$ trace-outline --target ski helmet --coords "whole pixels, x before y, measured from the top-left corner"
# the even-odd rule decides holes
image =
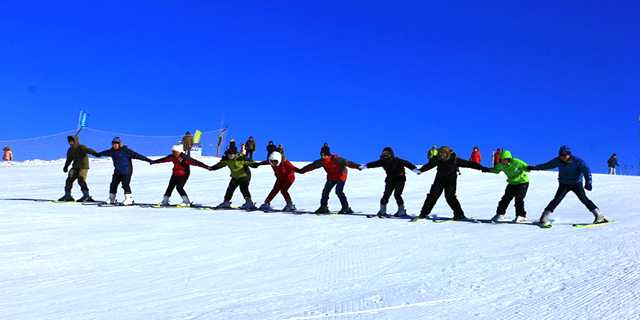
[[[272,162],[276,162],[276,166],[280,165],[282,162],[282,156],[280,152],[274,151],[276,152],[271,153],[271,154],[269,157],[269,161]]]
[[[112,140],[112,144],[122,144],[121,138],[116,136],[116,138],[115,136]]]
[[[172,148],[172,152],[184,153],[182,152],[184,152],[184,147],[182,145],[178,144],[179,145],[174,145]]]

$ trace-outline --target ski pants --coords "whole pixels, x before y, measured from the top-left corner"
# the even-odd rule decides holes
[[[329,195],[331,191],[335,186],[335,192],[339,199],[341,204],[342,209],[349,208],[348,200],[344,192],[345,181],[331,181],[327,180],[323,189],[321,199],[321,207],[328,207]]]
[[[614,167],[609,167],[609,174],[612,175],[616,175],[616,168]]]
[[[451,209],[454,211],[454,217],[463,217],[464,213],[458,200],[456,195],[457,187],[457,176],[452,177],[442,178],[437,178],[432,185],[421,210],[420,217],[424,218],[430,214],[444,190],[446,200]]]
[[[224,198],[224,202],[230,202],[236,189],[239,187],[242,194],[245,199],[250,199],[251,197],[250,190],[249,192],[250,177],[243,178],[232,178],[229,183]]]
[[[512,184],[507,185],[505,192],[503,196],[498,205],[496,213],[499,215],[505,215],[508,207],[512,200],[515,198],[515,202],[516,216],[522,217],[526,217],[527,213],[526,213],[524,204],[524,200],[527,194],[529,183],[522,183],[524,184],[510,185]]]
[[[247,150],[247,156],[248,160],[253,160],[253,157],[255,150]]]
[[[164,196],[169,197],[170,197],[174,189],[178,189],[177,190],[181,197],[182,196],[186,196],[187,195],[184,189],[184,187],[189,179],[189,175],[184,175],[186,176],[172,176],[170,179],[169,184],[165,192]]]
[[[73,183],[77,180],[82,192],[85,193],[89,191],[89,189],[86,181],[88,174],[88,169],[69,169],[68,176],[65,183],[65,193],[70,193],[73,187]]]
[[[565,197],[570,191],[576,194],[579,200],[587,207],[590,212],[598,208],[587,196],[584,188],[581,182],[576,184],[560,184],[554,198],[548,205],[545,210],[553,212],[562,201]]]
[[[281,180],[277,179],[271,191],[268,195],[265,201],[265,203],[271,203],[271,202],[275,197],[278,193],[281,193],[285,200],[287,204],[292,204],[292,201],[290,195],[288,191],[292,185],[294,183],[286,180]]]
[[[404,201],[402,195],[405,186],[406,180],[405,176],[398,178],[386,178],[385,183],[385,189],[382,197],[380,201],[381,205],[386,205],[388,202],[393,192],[394,197],[398,206],[404,206]]]
[[[131,174],[120,174],[114,173],[112,177],[112,180],[110,186],[110,194],[116,194],[118,186],[121,184],[125,194],[131,194],[132,192],[130,187],[130,183],[132,176]]]

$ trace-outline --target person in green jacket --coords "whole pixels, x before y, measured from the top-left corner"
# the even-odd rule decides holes
[[[73,183],[77,180],[83,194],[83,196],[77,202],[90,202],[94,201],[90,195],[88,186],[86,181],[87,179],[89,168],[89,160],[88,155],[97,155],[96,151],[86,146],[79,143],[79,136],[68,136],[67,138],[69,145],[66,160],[63,171],[68,174],[65,184],[65,195],[58,200],[62,202],[73,202],[74,200],[71,194]],[[69,165],[72,168],[69,170]]]
[[[216,207],[220,209],[226,209],[231,208],[231,200],[236,189],[239,187],[246,203],[239,208],[249,210],[258,210],[251,198],[249,187],[251,176],[250,167],[257,168],[259,163],[249,160],[243,155],[238,153],[236,146],[230,146],[221,160],[215,165],[208,168],[212,171],[225,167],[229,168],[231,178],[222,203]]]
[[[527,171],[527,163],[519,159],[513,157],[510,151],[504,150],[500,157],[500,161],[491,172],[496,173],[504,172],[507,177],[508,184],[506,188],[505,193],[499,203],[497,209],[496,214],[491,220],[496,221],[504,220],[507,208],[515,197],[516,218],[512,221],[515,223],[522,223],[527,221],[524,202],[529,186],[529,179]]]

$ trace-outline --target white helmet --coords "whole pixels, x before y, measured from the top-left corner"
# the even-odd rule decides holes
[[[179,145],[178,143],[178,145],[174,145],[172,148],[172,152],[184,153],[184,149],[183,145]]]
[[[282,161],[282,156],[280,152],[274,151],[274,153],[273,151],[269,157],[269,160],[270,162],[275,161],[277,162],[277,165],[280,165]]]

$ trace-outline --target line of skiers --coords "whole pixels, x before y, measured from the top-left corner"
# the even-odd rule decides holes
[[[571,149],[565,145],[561,147],[557,156],[548,162],[537,166],[531,166],[515,157],[507,150],[502,151],[499,162],[492,168],[483,167],[479,162],[479,154],[468,161],[457,157],[456,153],[449,147],[431,148],[428,163],[419,168],[412,163],[396,156],[390,147],[384,147],[378,160],[361,165],[334,154],[326,143],[321,147],[319,159],[299,169],[286,159],[283,148],[270,141],[267,147],[267,160],[260,162],[253,161],[248,154],[238,150],[233,139],[218,164],[209,166],[191,157],[189,153],[192,137],[188,132],[180,145],[173,146],[171,154],[156,160],[152,160],[130,149],[117,137],[113,138],[111,148],[100,153],[79,143],[78,136],[68,136],[69,147],[63,171],[68,174],[65,186],[65,194],[59,201],[75,201],[71,196],[72,185],[77,180],[84,195],[77,201],[92,201],[86,181],[89,169],[88,155],[99,157],[111,157],[115,168],[109,190],[109,202],[115,205],[117,188],[121,184],[125,194],[124,205],[134,204],[130,184],[133,171],[132,159],[155,164],[172,162],[173,166],[171,178],[160,206],[167,206],[172,193],[175,188],[183,199],[182,206],[190,206],[191,202],[184,188],[190,175],[190,166],[195,166],[212,171],[227,167],[230,172],[230,179],[223,201],[217,208],[231,208],[232,195],[239,188],[245,200],[242,209],[253,210],[257,209],[250,193],[251,169],[268,164],[272,167],[276,178],[274,186],[259,209],[272,212],[271,202],[279,192],[287,202],[283,211],[296,211],[295,206],[288,191],[294,183],[296,173],[303,174],[320,168],[324,169],[327,175],[317,214],[329,213],[328,201],[330,193],[334,188],[342,206],[338,214],[349,214],[354,212],[349,205],[344,189],[348,176],[348,168],[362,170],[373,168],[383,168],[386,173],[384,193],[380,201],[379,217],[387,217],[387,205],[393,193],[399,210],[393,216],[407,216],[402,196],[406,181],[405,167],[418,175],[436,168],[436,176],[419,214],[413,221],[427,218],[443,193],[448,204],[453,211],[454,220],[467,220],[456,194],[459,168],[469,168],[488,173],[505,173],[508,183],[493,220],[504,220],[508,205],[515,199],[516,217],[514,222],[519,223],[527,220],[524,202],[529,186],[528,171],[559,168],[559,185],[555,196],[545,209],[538,222],[543,226],[550,226],[549,217],[569,192],[573,192],[594,216],[594,223],[608,223],[596,205],[586,196],[585,190],[592,191],[592,179],[590,170],[583,160],[572,155]],[[255,150],[255,145],[245,151]]]

